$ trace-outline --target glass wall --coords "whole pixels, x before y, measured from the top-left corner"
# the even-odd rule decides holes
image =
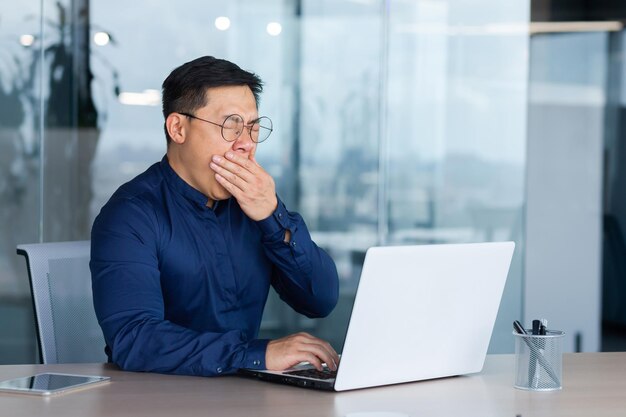
[[[511,351],[510,323],[521,314],[524,185],[528,51],[528,3],[522,1],[509,3],[448,1],[396,1],[388,2],[316,2],[304,9],[302,38],[301,147],[301,211],[313,231],[314,239],[331,253],[339,267],[342,286],[340,305],[329,319],[310,324],[314,331],[341,346],[366,248],[376,244],[414,244],[504,240],[515,240],[518,244],[491,346],[491,352]],[[302,327],[307,321],[302,319],[296,324]]]
[[[593,32],[536,34],[532,38],[529,93],[527,185],[526,212],[529,221],[526,228],[525,289],[533,296],[527,298],[525,309],[525,322],[541,314],[559,325],[565,333],[563,347],[565,351],[598,351],[600,347],[600,331],[602,247],[602,204],[604,161],[609,154],[603,150],[609,124],[607,106],[608,78],[608,44],[611,34],[604,31]],[[577,304],[577,309],[567,308]]]
[[[35,353],[27,279],[23,260],[15,256],[15,244],[26,242],[88,239],[91,222],[116,188],[160,159],[166,151],[160,103],[160,83],[174,67],[201,55],[221,56],[259,74],[266,84],[259,112],[271,117],[276,128],[270,140],[259,146],[258,160],[275,178],[280,196],[290,209],[302,213],[316,241],[336,259],[341,281],[341,302],[328,319],[310,320],[295,315],[272,294],[263,321],[262,335],[275,337],[297,330],[309,330],[341,347],[366,248],[373,245],[483,241],[513,239],[518,245],[492,345],[492,351],[511,351],[510,321],[521,316],[522,209],[524,205],[525,140],[529,1],[465,0],[289,0],[183,1],[176,2],[80,0],[41,0],[3,8],[0,17],[0,98],[3,107],[0,117],[0,185],[2,222],[0,256],[0,308],[11,323],[0,327],[0,362],[34,361]]]
[[[426,244],[513,240],[517,245],[490,348],[492,352],[511,352],[513,348],[510,332],[512,322],[519,317],[522,309],[522,263],[524,251],[523,216],[525,187],[527,87],[528,73],[528,34],[529,4],[525,1],[494,2],[489,0],[467,1],[392,1],[389,11],[389,49],[386,97],[387,107],[386,128],[384,136],[387,168],[384,183],[386,214],[386,242],[392,244]]]
[[[16,256],[16,244],[39,241],[40,233],[42,142],[41,137],[42,129],[41,88],[42,84],[41,69],[42,41],[41,6],[39,1],[27,0],[0,8],[0,314],[0,363],[26,363],[35,361],[35,336],[28,281],[24,261]]]

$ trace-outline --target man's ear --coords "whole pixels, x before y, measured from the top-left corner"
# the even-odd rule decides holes
[[[170,113],[165,121],[168,134],[174,143],[181,144],[185,142],[186,136],[185,126],[184,119],[186,117],[178,113]]]

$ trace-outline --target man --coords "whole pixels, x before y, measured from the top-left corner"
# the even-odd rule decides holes
[[[271,341],[257,338],[270,284],[293,309],[309,317],[322,317],[329,314],[338,300],[338,281],[336,268],[331,258],[314,244],[302,219],[297,213],[289,212],[277,197],[273,179],[256,161],[257,144],[270,136],[272,125],[268,118],[258,116],[257,105],[262,86],[259,78],[230,62],[212,57],[201,57],[174,70],[163,83],[163,110],[168,153],[162,160],[117,190],[98,215],[92,228],[91,269],[95,310],[106,341],[106,351],[111,361],[128,370],[211,376],[235,372],[239,368],[283,370],[306,360],[321,370],[324,362],[334,371],[340,358],[328,343],[304,332]]]

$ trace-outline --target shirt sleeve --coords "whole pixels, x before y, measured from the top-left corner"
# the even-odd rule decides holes
[[[236,330],[223,333],[199,332],[180,326],[164,318],[164,306],[158,263],[158,223],[155,215],[150,215],[150,207],[141,207],[129,199],[121,199],[107,204],[97,218],[92,229],[91,261],[92,285],[95,312],[110,350],[110,359],[124,370],[208,376],[232,373],[241,368],[264,369],[267,340],[260,339],[248,340],[244,332]]]
[[[270,258],[275,267],[275,273],[272,280],[272,284],[282,300],[291,306],[294,310],[311,318],[325,317],[333,310],[337,303],[339,286],[337,270],[334,262],[326,252],[314,243],[302,218],[298,213],[288,211],[279,198],[277,208],[269,217],[257,223],[262,232],[266,255]],[[284,241],[286,229],[290,231],[291,235],[289,242]]]

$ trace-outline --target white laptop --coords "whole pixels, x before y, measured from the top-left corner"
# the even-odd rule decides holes
[[[320,372],[307,365],[281,372],[241,369],[241,373],[265,380],[311,388],[341,391],[431,379],[479,372],[482,370],[514,249],[514,242],[404,246],[372,247],[367,251],[337,372]]]

